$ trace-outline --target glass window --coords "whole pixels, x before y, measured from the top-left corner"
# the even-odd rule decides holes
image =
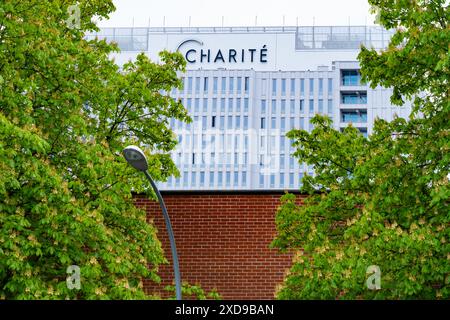
[[[195,92],[198,93],[199,93],[200,89],[200,77],[196,77],[195,82]]]
[[[234,79],[235,78],[231,77],[229,79],[229,91],[231,94],[234,90]]]
[[[218,77],[214,77],[213,80],[213,93],[216,94],[218,89]]]
[[[248,112],[249,108],[249,100],[248,98],[244,98],[244,112]]]
[[[341,71],[342,79],[342,85],[345,86],[356,86],[360,85],[360,78],[361,78],[359,70],[343,70]]]
[[[309,94],[312,95],[313,95],[314,89],[314,80],[315,79],[311,78],[309,80]]]
[[[295,129],[295,119],[296,118],[292,117],[290,119],[290,126],[289,128],[290,130]]]
[[[192,103],[192,98],[187,98],[186,107],[189,112],[191,111]]]
[[[244,88],[246,94],[249,90],[249,77],[245,77],[245,81]]]
[[[281,114],[284,115],[286,111],[286,100],[282,99],[284,100],[281,100]]]
[[[226,173],[226,186],[230,186],[231,184],[231,173],[232,172],[228,171]]]
[[[289,175],[289,186],[292,188],[294,185],[294,175],[295,174],[291,173]]]
[[[300,108],[300,113],[303,113],[304,109],[304,101],[302,98],[300,101],[300,106],[299,110]]]
[[[319,93],[320,95],[323,94],[323,80],[321,77],[319,80]]]
[[[221,111],[220,109],[221,112],[225,112],[225,98],[221,98]]]
[[[290,101],[290,114],[293,115],[295,114],[295,101],[296,100],[292,99]]]
[[[319,113],[323,113],[323,99],[319,99],[318,101],[318,105]]]
[[[226,92],[226,79],[227,78],[223,77],[221,79],[221,92],[224,93]]]
[[[247,130],[248,128],[248,116],[244,116],[244,130]]]
[[[280,187],[284,187],[284,173],[280,173]]]
[[[357,123],[363,123],[367,122],[367,110],[341,110],[341,121],[345,123],[350,123],[348,122]]]
[[[301,95],[304,96],[305,90],[305,83],[304,79],[300,79],[300,85]]]
[[[293,77],[290,82],[291,83],[290,88],[290,92],[291,96],[294,96],[295,94],[295,80]]]
[[[241,98],[237,98],[236,101],[236,112],[240,112],[241,110]]]
[[[242,185],[245,186],[246,184],[246,171],[242,171]]]
[[[331,95],[333,90],[333,80],[332,78],[328,78],[328,94]]]
[[[240,118],[241,120],[240,116],[236,116],[235,119],[235,129],[240,129]]]
[[[212,188],[214,185],[214,172],[210,172],[209,186],[210,185]]]
[[[242,92],[242,77],[237,77],[237,92],[240,93]]]
[[[275,129],[276,127],[276,117],[272,117],[271,120],[271,129]]]
[[[276,105],[276,101],[274,98],[272,101],[272,115],[276,115],[277,112],[276,107],[277,107]]]
[[[228,105],[228,112],[233,112],[234,98],[229,98],[228,101],[229,102]]]
[[[224,116],[221,116],[220,119],[220,124],[219,129],[223,130],[224,128],[224,123],[225,121]]]
[[[239,178],[238,172],[234,172],[234,180],[233,182],[234,186],[238,186],[238,176]]]
[[[202,118],[202,130],[206,130],[207,126],[207,118],[208,117],[204,116]]]
[[[341,102],[344,104],[367,104],[367,93],[365,92],[361,92],[357,91],[359,92],[341,92]]]
[[[203,112],[205,112],[206,114],[208,107],[208,100],[209,99],[205,98],[203,100]]]
[[[261,119],[261,124],[260,128],[263,129],[267,128],[266,127],[265,123],[265,119],[263,116]]]
[[[304,119],[302,116],[300,119],[300,129],[305,129],[304,123]]]
[[[188,85],[187,85],[189,93],[190,92],[192,92],[193,86],[193,81],[192,77],[188,77],[187,80],[188,78]]]
[[[208,77],[205,77],[204,80],[204,86],[203,86],[204,88],[204,92],[208,92]]]
[[[277,79],[272,79],[272,95],[276,95],[277,89]]]
[[[275,187],[275,176],[276,175],[272,174],[270,176],[270,186],[271,188]]]
[[[284,169],[285,167],[285,154],[280,154],[280,169]]]
[[[188,186],[188,182],[189,174],[186,170],[183,174],[183,186],[186,187]]]
[[[216,124],[216,116],[212,116],[211,123],[211,127],[214,128],[215,128]]]
[[[315,100],[311,99],[309,101],[309,111],[310,113],[314,113],[314,101]]]
[[[264,175],[262,174],[260,174],[259,179],[259,183],[260,187],[264,187]]]
[[[265,114],[266,112],[266,100],[261,100],[261,114]]]
[[[191,174],[191,186],[195,186],[196,184],[196,173],[194,170]]]
[[[217,112],[217,98],[213,98],[212,111],[213,112]]]
[[[286,79],[281,79],[281,89],[282,93],[281,93],[283,96],[286,95]]]
[[[328,113],[331,114],[332,114],[333,105],[333,101],[332,99],[328,99]]]
[[[200,100],[199,98],[195,98],[195,112],[199,112],[200,104]]]
[[[285,126],[285,119],[287,119],[283,117],[280,119],[281,123],[281,132],[284,133],[286,129]]]
[[[204,186],[205,180],[205,172],[200,172],[200,186]]]
[[[227,129],[232,129],[232,124],[233,126],[232,120],[232,116],[228,116],[227,127]]]
[[[223,184],[223,173],[224,172],[220,171],[218,173],[218,186],[222,186]]]

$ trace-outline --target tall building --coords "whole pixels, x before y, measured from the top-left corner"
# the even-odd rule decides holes
[[[114,56],[119,65],[133,58],[140,52],[145,52],[153,61],[158,61],[158,53],[164,49],[181,52],[187,61],[187,72],[180,75],[184,82],[184,88],[170,93],[175,99],[181,99],[193,119],[193,123],[187,124],[172,120],[170,125],[179,138],[179,144],[172,156],[180,171],[182,177],[170,179],[159,185],[162,190],[218,190],[299,189],[302,175],[313,174],[313,168],[298,163],[291,155],[293,148],[285,133],[294,128],[313,129],[310,119],[318,113],[330,116],[336,129],[342,129],[351,123],[364,135],[370,135],[375,117],[391,120],[394,116],[407,117],[411,110],[409,105],[399,108],[390,104],[391,89],[379,87],[373,89],[361,82],[357,57],[361,44],[378,49],[386,47],[393,33],[380,27],[356,26],[343,26],[316,27],[227,27],[195,28],[108,28],[87,36],[103,38],[117,42],[122,51]]]

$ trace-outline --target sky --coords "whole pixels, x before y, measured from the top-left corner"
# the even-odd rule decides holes
[[[99,22],[99,27],[155,27],[168,26],[185,27],[189,26],[189,19],[191,27],[212,26],[222,26],[222,19],[224,26],[294,26],[298,24],[302,26],[317,25],[374,25],[374,18],[369,12],[370,7],[367,0],[113,0],[117,10],[111,15],[109,20]]]

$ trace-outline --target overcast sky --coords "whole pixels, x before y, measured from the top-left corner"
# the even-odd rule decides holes
[[[164,25],[164,16],[166,26],[188,26],[191,16],[191,26],[222,26],[222,16],[224,16],[224,26],[254,26],[257,18],[257,25],[266,26],[283,25],[283,15],[285,25],[296,26],[298,17],[299,25],[312,25],[314,20],[315,25],[372,25],[374,18],[370,15],[367,0],[113,0],[117,10],[111,16],[109,20],[99,22],[100,27],[127,27],[131,26],[140,27],[150,26],[159,27]]]

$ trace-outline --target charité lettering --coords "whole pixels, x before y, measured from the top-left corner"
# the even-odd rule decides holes
[[[184,57],[188,63],[244,63],[248,62],[252,63],[256,62],[267,63],[268,51],[267,44],[259,48],[237,49],[232,48],[230,49],[216,49],[216,50],[205,48],[196,48],[192,47],[192,44],[196,44],[203,47],[203,42],[191,39],[184,41],[178,46],[177,51],[181,51],[180,49],[184,46]],[[186,45],[191,43],[191,46]]]

